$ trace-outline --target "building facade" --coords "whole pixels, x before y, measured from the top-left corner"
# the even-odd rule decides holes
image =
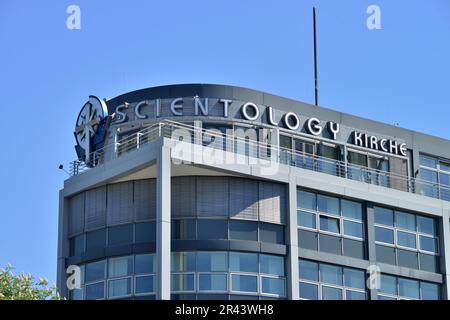
[[[449,299],[450,245],[450,141],[416,132],[253,90],[223,85],[190,84],[156,87],[131,92],[106,101],[91,96],[80,112],[75,129],[77,160],[71,164],[71,177],[66,180],[60,194],[58,252],[58,286],[62,295],[70,299],[384,299]],[[74,288],[66,285],[76,273],[80,282]]]

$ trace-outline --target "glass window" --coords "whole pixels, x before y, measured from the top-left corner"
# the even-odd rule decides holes
[[[80,289],[74,289],[70,291],[69,292],[69,299],[72,300],[83,300],[83,290],[82,288]]]
[[[197,271],[207,271],[211,272],[216,271],[228,271],[228,256],[227,252],[197,252]]]
[[[342,300],[342,289],[338,288],[323,286],[322,287],[322,300]]]
[[[435,235],[434,219],[432,218],[421,216],[417,216],[417,220],[418,230],[419,232],[428,234],[433,235]]]
[[[199,290],[202,291],[227,291],[227,275],[225,274],[199,274]]]
[[[276,278],[262,277],[262,292],[265,293],[270,294],[274,294],[280,296],[285,296],[285,280],[283,279]]]
[[[367,300],[367,296],[365,292],[351,291],[353,290],[346,290],[346,300]]]
[[[374,207],[374,219],[376,224],[379,224],[389,226],[394,226],[394,220],[393,211],[388,209],[376,207]]]
[[[85,270],[85,282],[87,283],[96,281],[101,280],[105,278],[106,263],[106,259],[101,261],[95,262],[87,264]]]
[[[297,219],[298,225],[304,227],[316,229],[316,214],[308,212],[302,211],[297,211]]]
[[[342,215],[345,217],[360,220],[362,220],[362,204],[357,202],[345,200],[341,200],[342,211]]]
[[[415,215],[403,212],[400,212],[396,211],[395,216],[396,223],[396,227],[399,228],[408,230],[412,231],[416,231],[416,228]]]
[[[88,232],[86,235],[86,251],[105,248],[106,244],[106,229],[101,229],[92,232]]]
[[[327,283],[329,284],[342,285],[342,269],[341,267],[323,264],[320,264],[320,278],[321,282]]]
[[[440,170],[441,170],[445,171],[450,172],[450,164],[448,163],[440,162]]]
[[[344,234],[348,236],[351,236],[363,239],[363,224],[361,223],[345,220],[343,221],[344,225]]]
[[[300,294],[300,298],[305,299],[313,300],[317,300],[318,298],[318,287],[317,285],[308,283],[300,282],[299,287]]]
[[[303,191],[298,191],[297,196],[297,207],[300,208],[307,209],[315,211],[317,210],[316,199],[316,194],[314,193]]]
[[[70,239],[70,255],[73,256],[79,255],[85,252],[85,235],[80,235]]]
[[[135,283],[135,292],[136,294],[153,293],[154,291],[154,276],[136,276]]]
[[[400,278],[398,279],[399,291],[399,295],[405,297],[417,299],[419,299],[419,282],[414,280]]]
[[[195,253],[193,252],[172,252],[171,257],[171,261],[172,271],[174,272],[191,271],[195,271],[196,267],[195,257]]]
[[[115,245],[128,244],[133,242],[133,226],[132,224],[128,224],[126,225],[122,225],[108,228],[108,244],[111,245]]]
[[[251,292],[257,292],[257,276],[232,274],[231,277],[231,283],[232,291]]]
[[[197,222],[198,231],[197,229],[197,238],[201,240],[216,239],[228,239],[228,220],[215,220],[199,219]]]
[[[339,200],[339,198],[336,198],[328,196],[318,194],[317,197],[318,209],[319,211],[338,216],[340,215]]]
[[[196,220],[192,219],[188,219],[190,220],[172,220],[171,224],[172,238],[178,240],[191,240],[195,239],[196,233]]]
[[[128,278],[112,280],[108,280],[108,297],[112,298],[113,297],[120,297],[124,296],[131,295],[131,277]]]
[[[110,278],[117,277],[130,276],[133,272],[133,256],[129,256],[127,257],[123,257],[113,258],[109,259],[109,276]]]
[[[138,243],[152,242],[156,242],[156,227],[155,222],[147,222],[145,223],[139,223],[135,224],[135,242]]]
[[[344,282],[346,287],[350,287],[354,288],[365,289],[365,275],[364,271],[356,270],[354,269],[344,268]]]
[[[229,220],[229,226],[230,230],[229,231],[230,239],[243,240],[254,241],[258,241],[258,222],[249,221],[233,220]]]
[[[318,263],[310,261],[304,260],[299,260],[299,273],[300,279],[315,281],[318,281],[319,276],[319,272]]]
[[[381,242],[392,244],[394,244],[394,234],[393,230],[385,228],[379,227],[375,227],[375,240]]]
[[[260,254],[260,273],[277,275],[282,276],[286,275],[285,274],[284,267],[284,258],[281,256],[268,255]]]
[[[340,231],[339,224],[339,220],[337,219],[325,216],[320,216],[320,230],[336,233],[339,233]]]
[[[285,243],[284,238],[284,226],[275,224],[267,223],[260,223],[259,226],[259,241],[262,242],[275,243],[279,244],[283,244]]]
[[[171,290],[174,291],[193,291],[194,289],[194,274],[172,274],[171,277]]]
[[[85,289],[86,291],[86,300],[93,300],[102,299],[106,296],[105,295],[104,289],[105,290],[104,286],[104,282],[103,281],[98,283],[88,285],[87,284]]]
[[[153,273],[155,269],[154,266],[154,256],[150,254],[144,254],[142,255],[136,255],[135,258],[135,272],[136,274],[140,274]]]
[[[439,286],[436,284],[421,282],[420,287],[421,285],[421,299],[424,300],[439,300]]]
[[[230,252],[230,271],[245,272],[258,272],[258,255],[254,253],[248,253]]]
[[[395,277],[391,276],[384,275],[380,275],[380,292],[388,294],[397,295],[397,280]]]
[[[412,248],[416,248],[416,235],[414,234],[398,231],[397,232],[397,241],[398,245],[405,247]]]
[[[423,166],[434,168],[438,167],[437,166],[437,162],[436,159],[424,155],[420,155],[419,160],[420,158],[420,165]]]
[[[432,252],[437,252],[437,248],[436,239],[434,238],[421,235],[420,236],[420,249],[425,251]]]

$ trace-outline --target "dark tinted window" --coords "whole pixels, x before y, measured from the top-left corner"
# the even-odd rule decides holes
[[[224,220],[207,220],[199,219],[197,225],[198,239],[227,239],[228,235],[228,221]]]
[[[86,251],[88,251],[94,249],[104,248],[106,244],[106,229],[100,229],[102,230],[97,230],[86,234]]]
[[[259,228],[259,237],[260,237],[259,241],[264,242],[275,243],[280,244],[284,244],[284,228],[282,225],[278,225],[265,223],[260,223]]]
[[[85,237],[84,235],[80,235],[71,239],[70,240],[70,255],[73,256],[79,255],[83,253],[84,253],[85,241]]]
[[[196,231],[196,220],[191,219],[193,220],[172,220],[171,224],[172,234],[172,239],[181,240],[191,240],[195,239]]]
[[[137,243],[150,242],[156,242],[156,227],[154,222],[148,222],[146,223],[141,223],[135,224],[135,242]]]
[[[133,225],[131,224],[126,224],[128,225],[124,225],[112,227],[111,226],[108,230],[108,243],[109,245],[113,245],[128,244],[133,242]]]
[[[258,235],[258,226],[257,222],[247,221],[234,220],[230,220],[230,226],[229,224],[230,232],[230,239],[242,240],[257,241]]]

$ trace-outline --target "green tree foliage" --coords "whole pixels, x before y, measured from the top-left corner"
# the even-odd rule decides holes
[[[25,274],[15,275],[13,272],[14,268],[9,264],[4,269],[0,269],[0,300],[62,300],[59,295],[55,286],[48,287],[48,281],[42,278],[36,279],[30,274]]]

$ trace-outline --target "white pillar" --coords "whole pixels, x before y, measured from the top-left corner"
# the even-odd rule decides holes
[[[288,299],[295,300],[299,299],[299,279],[298,254],[299,250],[298,245],[297,210],[297,186],[295,178],[292,177],[289,182],[289,189],[288,194],[289,198],[289,205],[287,233],[288,233],[287,242],[288,247],[289,251],[287,265],[287,275]]]

